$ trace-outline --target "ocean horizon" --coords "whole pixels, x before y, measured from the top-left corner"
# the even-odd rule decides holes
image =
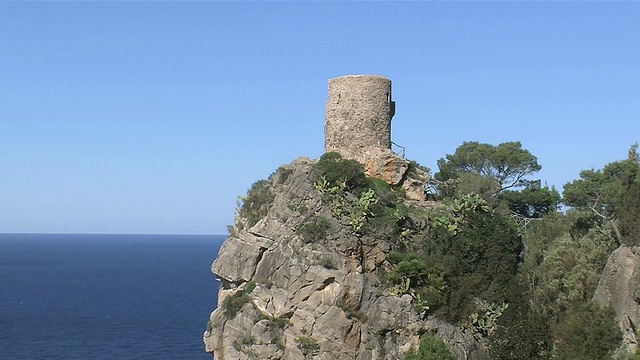
[[[211,359],[211,355],[204,352],[202,336],[206,329],[209,313],[216,308],[218,283],[209,269],[226,235],[86,234],[0,234],[0,324],[0,356],[4,359],[56,359],[73,360],[88,359],[164,359],[169,360],[190,359]]]

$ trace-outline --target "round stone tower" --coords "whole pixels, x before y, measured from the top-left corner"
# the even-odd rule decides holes
[[[324,152],[334,151],[340,153],[343,157],[357,160],[363,163],[382,150],[391,148],[391,120],[395,112],[395,103],[391,99],[391,81],[385,77],[374,75],[347,75],[328,80],[328,96],[325,108],[325,141]]]

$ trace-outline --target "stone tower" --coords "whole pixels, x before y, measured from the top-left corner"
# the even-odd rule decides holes
[[[325,141],[324,152],[336,151],[346,158],[354,159],[364,164],[381,151],[391,149],[391,120],[395,112],[395,103],[391,99],[391,81],[385,77],[374,75],[347,75],[328,80],[328,96],[325,108]]]

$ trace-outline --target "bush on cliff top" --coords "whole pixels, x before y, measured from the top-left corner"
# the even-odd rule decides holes
[[[254,183],[249,190],[246,197],[240,197],[241,202],[240,207],[239,214],[243,217],[247,219],[249,228],[254,225],[267,214],[275,196],[271,190],[268,180],[259,180]]]
[[[366,188],[368,185],[368,181],[364,173],[363,165],[356,161],[351,159],[344,159],[338,152],[329,152],[322,155],[316,164],[315,167],[319,172],[320,177],[324,177],[330,184],[335,185],[344,182],[348,190],[352,190],[358,192],[357,190]]]

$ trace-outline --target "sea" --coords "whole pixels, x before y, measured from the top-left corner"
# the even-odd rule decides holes
[[[15,360],[88,360],[126,360],[131,359],[152,360],[211,360],[211,355],[205,353],[202,338],[211,311],[215,309],[219,284],[209,269],[225,237],[221,236],[179,235],[88,235],[38,234],[0,234],[0,359]]]

